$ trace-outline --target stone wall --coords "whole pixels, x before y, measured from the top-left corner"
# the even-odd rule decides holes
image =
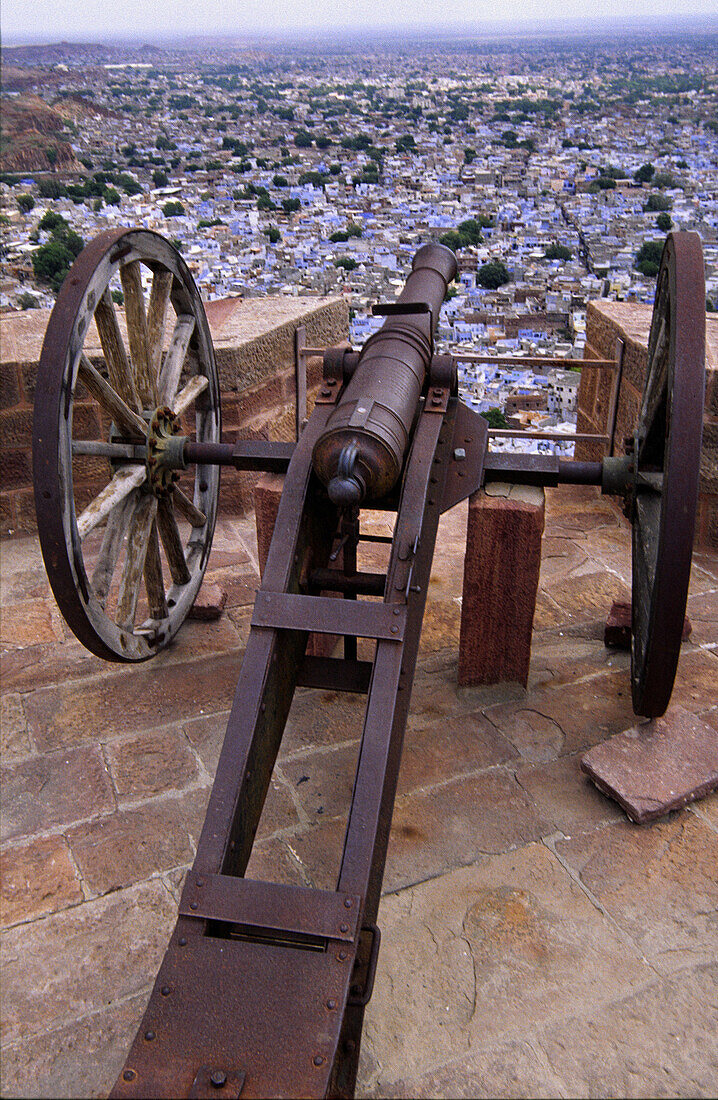
[[[647,345],[652,313],[651,306],[635,303],[596,301],[588,303],[585,359],[611,359],[615,357],[617,339],[624,341],[622,380],[619,395],[613,453],[624,454],[624,438],[633,433],[638,419],[648,363]],[[706,318],[706,388],[700,480],[700,492],[696,530],[696,545],[718,550],[718,317],[709,313]],[[609,370],[583,370],[579,392],[577,432],[606,434],[614,373]],[[576,447],[576,459],[599,460],[604,453],[601,443],[579,443]]]
[[[326,347],[348,340],[348,307],[341,298],[271,297],[256,299],[224,299],[206,304],[206,309],[212,335],[220,381],[223,440],[250,439],[292,440],[295,435],[295,394],[294,333],[299,325],[305,325],[307,347]],[[49,315],[47,309],[0,315],[0,534],[5,537],[12,533],[28,533],[36,529],[32,487],[32,422],[37,366]],[[259,475],[226,469],[222,471],[219,511],[239,513],[253,509],[252,491]],[[77,390],[73,416],[84,420],[83,437],[100,439],[109,427],[95,402]],[[84,506],[108,481],[104,460],[81,460],[84,480],[75,485],[78,503]],[[321,358],[307,359],[308,404],[310,408],[321,375]],[[94,325],[84,345],[91,359],[96,360],[102,355]]]

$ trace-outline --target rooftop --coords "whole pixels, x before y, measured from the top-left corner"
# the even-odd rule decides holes
[[[512,684],[481,688],[456,687],[466,504],[442,518],[399,781],[379,923],[383,936],[375,990],[367,1012],[358,1092],[360,1096],[464,1096],[715,1095],[718,1073],[716,1045],[718,794],[646,827],[634,826],[578,772],[583,751],[633,723],[627,654],[603,648],[603,624],[612,600],[627,596],[630,585],[630,531],[612,506],[588,487],[547,490],[546,529],[528,689]],[[124,1060],[174,923],[181,883],[193,857],[239,670],[258,576],[252,516],[220,519],[206,577],[228,591],[226,610],[216,622],[187,621],[171,649],[141,667],[110,666],[89,654],[68,633],[51,598],[35,537],[2,544],[3,964],[2,1096],[106,1096]],[[255,876],[330,888],[334,883],[360,728],[360,701],[302,689],[296,698],[249,870]],[[694,631],[683,649],[673,700],[718,730],[718,556],[699,553],[694,560],[689,610]]]

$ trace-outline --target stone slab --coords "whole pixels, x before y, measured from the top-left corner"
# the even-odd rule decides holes
[[[582,759],[581,768],[602,792],[618,802],[632,821],[643,825],[706,795],[718,787],[718,737],[713,729],[678,705],[673,705],[663,717],[633,727],[592,748]]]
[[[188,614],[188,618],[200,621],[212,621],[220,617],[227,602],[227,593],[218,583],[205,582],[201,587]]]
[[[175,903],[161,882],[155,881],[111,894],[25,926],[20,925],[2,934],[4,971],[0,994],[3,1044],[14,1043],[68,1024],[82,1016],[146,989],[154,979],[176,917]]]
[[[651,824],[640,830],[624,819],[593,832],[555,841],[556,852],[572,873],[577,876],[612,921],[626,933],[649,964],[661,973],[671,973],[683,967],[715,961],[718,956],[718,876],[718,832],[696,814],[685,812]]]
[[[383,934],[374,995],[366,1014],[366,1044],[381,1067],[376,1085],[377,1095],[391,1095],[392,1082],[407,1080],[452,1060],[529,1033],[539,1021],[552,1021],[636,991],[654,979],[654,973],[542,844],[529,844],[521,850],[493,857],[381,899],[378,922]]]
[[[0,878],[0,925],[4,928],[23,921],[27,921],[81,902],[83,897],[79,876],[70,856],[66,842],[63,837],[54,836],[34,840],[28,844],[5,849],[1,858],[2,872]]]
[[[1,777],[2,799],[0,803],[0,829],[3,841],[73,824],[115,810],[115,802],[113,790],[104,760],[98,746],[84,746],[78,749],[31,758],[16,765],[3,768]]]
[[[543,1054],[564,1087],[555,1095],[628,1098],[659,1097],[715,1097],[718,1074],[718,966],[708,965],[681,972],[673,978],[661,980],[639,994],[629,996],[584,1018],[574,1017],[562,1023],[561,1027],[542,1030],[532,1048]]]
[[[2,1048],[2,1095],[8,1100],[32,1097],[38,1100],[71,1100],[83,1096],[99,1097],[108,1095],[123,1065],[148,999],[149,991],[100,1010],[62,1027],[38,1034],[26,1040]]]
[[[184,789],[198,778],[198,766],[196,758],[184,734],[179,730],[170,728],[154,731],[148,731],[108,743],[104,751],[118,798],[124,801],[132,801],[168,791]]]

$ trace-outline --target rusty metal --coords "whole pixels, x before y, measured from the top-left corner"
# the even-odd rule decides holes
[[[698,491],[705,383],[705,277],[700,237],[694,232],[669,233],[661,260],[648,351],[648,373],[633,449],[633,488],[631,506],[633,553],[632,692],[634,712],[652,718],[662,715],[668,706],[677,667],[689,582]]]
[[[694,234],[671,234],[662,268],[651,336],[651,368],[632,458],[597,463],[575,463],[552,456],[490,454],[486,422],[458,401],[456,360],[433,354],[433,329],[454,264],[453,255],[438,245],[422,248],[398,304],[379,310],[388,320],[361,352],[328,348],[316,406],[295,444],[242,441],[227,445],[202,427],[216,407],[204,397],[195,440],[178,435],[176,422],[158,406],[138,411],[137,389],[171,390],[192,331],[207,324],[173,269],[177,327],[158,378],[144,372],[124,394],[112,391],[90,364],[80,377],[116,410],[118,419],[108,442],[75,441],[53,473],[60,417],[70,418],[81,345],[78,318],[97,279],[92,264],[134,262],[145,237],[120,230],[89,249],[51,319],[42,359],[53,411],[36,413],[36,492],[43,550],[76,548],[58,529],[58,486],[69,455],[101,454],[125,471],[147,516],[148,545],[157,540],[151,506],[171,552],[176,588],[188,583],[181,569],[196,561],[172,541],[163,493],[154,498],[145,482],[144,455],[159,461],[164,486],[187,465],[197,468],[195,500],[208,511],[189,520],[210,524],[212,502],[202,484],[221,465],[286,472],[284,488],[197,854],[180,901],[178,919],[138,1034],[112,1096],[353,1096],[365,1007],[371,995],[381,940],[376,921],[401,754],[440,514],[493,479],[546,485],[593,484],[626,496],[634,512],[634,594],[646,603],[633,622],[641,634],[633,653],[634,698],[644,707],[662,705],[677,659],[675,609],[685,598],[699,455],[702,351],[696,299],[702,309]],[[247,880],[245,873],[295,690],[299,685],[366,695],[364,724],[335,891],[321,891]],[[391,546],[386,574],[358,571],[357,549],[362,540]],[[397,512],[392,537],[361,533],[359,506]],[[317,657],[305,653],[310,633],[344,636],[344,657]],[[49,562],[55,587],[89,584],[82,571]],[[70,619],[93,598],[85,591],[66,601]],[[357,660],[357,637],[374,639],[373,659]],[[215,384],[207,375],[182,392],[191,400]],[[141,660],[160,646],[140,632]],[[679,581],[677,594],[665,588],[675,568]],[[123,365],[119,356],[113,378],[121,390]],[[116,660],[115,646],[101,653]],[[305,358],[299,338],[296,360]],[[690,472],[680,472],[678,453]]]
[[[413,261],[412,272],[396,304],[382,309],[389,314],[382,328],[367,340],[351,379],[334,413],[316,444],[313,456],[314,468],[335,502],[341,504],[359,504],[365,497],[377,499],[386,495],[399,478],[433,350],[433,320],[437,317],[448,286],[457,273],[454,253],[440,245],[426,245],[418,251]]]

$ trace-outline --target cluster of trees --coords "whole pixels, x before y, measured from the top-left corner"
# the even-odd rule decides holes
[[[53,211],[47,211],[39,223],[38,230],[49,231],[51,235],[48,242],[34,250],[32,254],[33,271],[39,282],[49,286],[57,294],[75,258],[82,251],[84,244],[82,237],[74,231],[63,216]]]
[[[551,260],[569,261],[572,257],[571,249],[556,242],[552,242],[545,251],[545,258]]]
[[[165,217],[181,216],[185,214],[185,209],[182,203],[178,201],[167,201],[162,208],[162,212]]]
[[[347,226],[345,230],[339,230],[334,232],[330,235],[329,240],[334,243],[345,242],[352,238],[360,238],[362,235],[362,228],[354,222],[350,222]]]
[[[483,239],[481,229],[493,225],[493,219],[484,215],[480,215],[476,218],[468,219],[460,223],[455,230],[451,230],[439,237],[440,243],[456,251],[462,248],[480,244]]]

